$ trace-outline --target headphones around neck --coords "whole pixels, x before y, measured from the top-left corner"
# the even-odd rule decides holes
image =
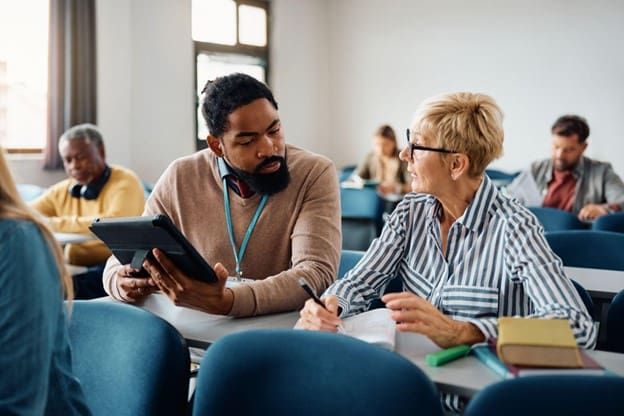
[[[96,183],[84,185],[76,183],[69,187],[69,192],[72,197],[79,198],[83,198],[87,200],[92,200],[96,199],[104,186],[107,182],[110,176],[111,171],[109,166],[107,164],[104,171],[102,176]]]

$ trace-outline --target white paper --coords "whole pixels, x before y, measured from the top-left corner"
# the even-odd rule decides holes
[[[530,172],[523,172],[510,184],[506,188],[507,193],[518,200],[526,206],[541,206],[543,202],[543,197],[537,185]]]
[[[346,335],[354,337],[366,342],[377,345],[383,348],[393,351],[396,343],[396,322],[390,318],[391,310],[384,308],[375,309],[343,319]]]

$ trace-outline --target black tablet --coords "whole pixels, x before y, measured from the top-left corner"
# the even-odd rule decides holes
[[[145,216],[131,217],[98,219],[93,222],[89,228],[96,236],[106,244],[121,264],[131,264],[133,268],[140,269],[145,258],[151,254],[151,250],[155,248],[162,250],[181,271],[191,278],[206,282],[216,282],[217,278],[213,269],[189,242],[168,217],[163,214],[150,217]]]

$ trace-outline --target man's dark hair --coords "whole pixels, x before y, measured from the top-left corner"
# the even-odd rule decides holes
[[[578,136],[579,143],[584,143],[590,133],[590,130],[587,121],[582,117],[575,115],[565,115],[558,118],[553,125],[551,129],[552,134],[566,137],[570,137],[574,135]]]
[[[226,76],[220,77],[207,82],[202,92],[204,96],[202,100],[202,114],[206,122],[210,134],[216,137],[221,138],[228,128],[227,121],[227,116],[240,107],[248,104],[255,100],[265,98],[273,105],[277,111],[278,107],[272,93],[266,85],[252,77],[248,75],[240,73],[235,73]]]

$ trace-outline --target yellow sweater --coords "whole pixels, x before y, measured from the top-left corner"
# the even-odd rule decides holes
[[[68,191],[74,180],[70,178],[59,182],[51,187],[40,197],[31,203],[33,207],[48,219],[50,228],[56,232],[79,233],[90,234],[88,227],[95,219],[99,218],[133,216],[141,215],[144,207],[145,198],[141,182],[136,174],[129,170],[118,166],[111,166],[111,173],[110,177],[96,199],[90,200],[72,197]],[[65,247],[66,256],[68,263],[77,265],[90,266],[103,262],[112,254],[100,240],[77,244],[70,244]]]

